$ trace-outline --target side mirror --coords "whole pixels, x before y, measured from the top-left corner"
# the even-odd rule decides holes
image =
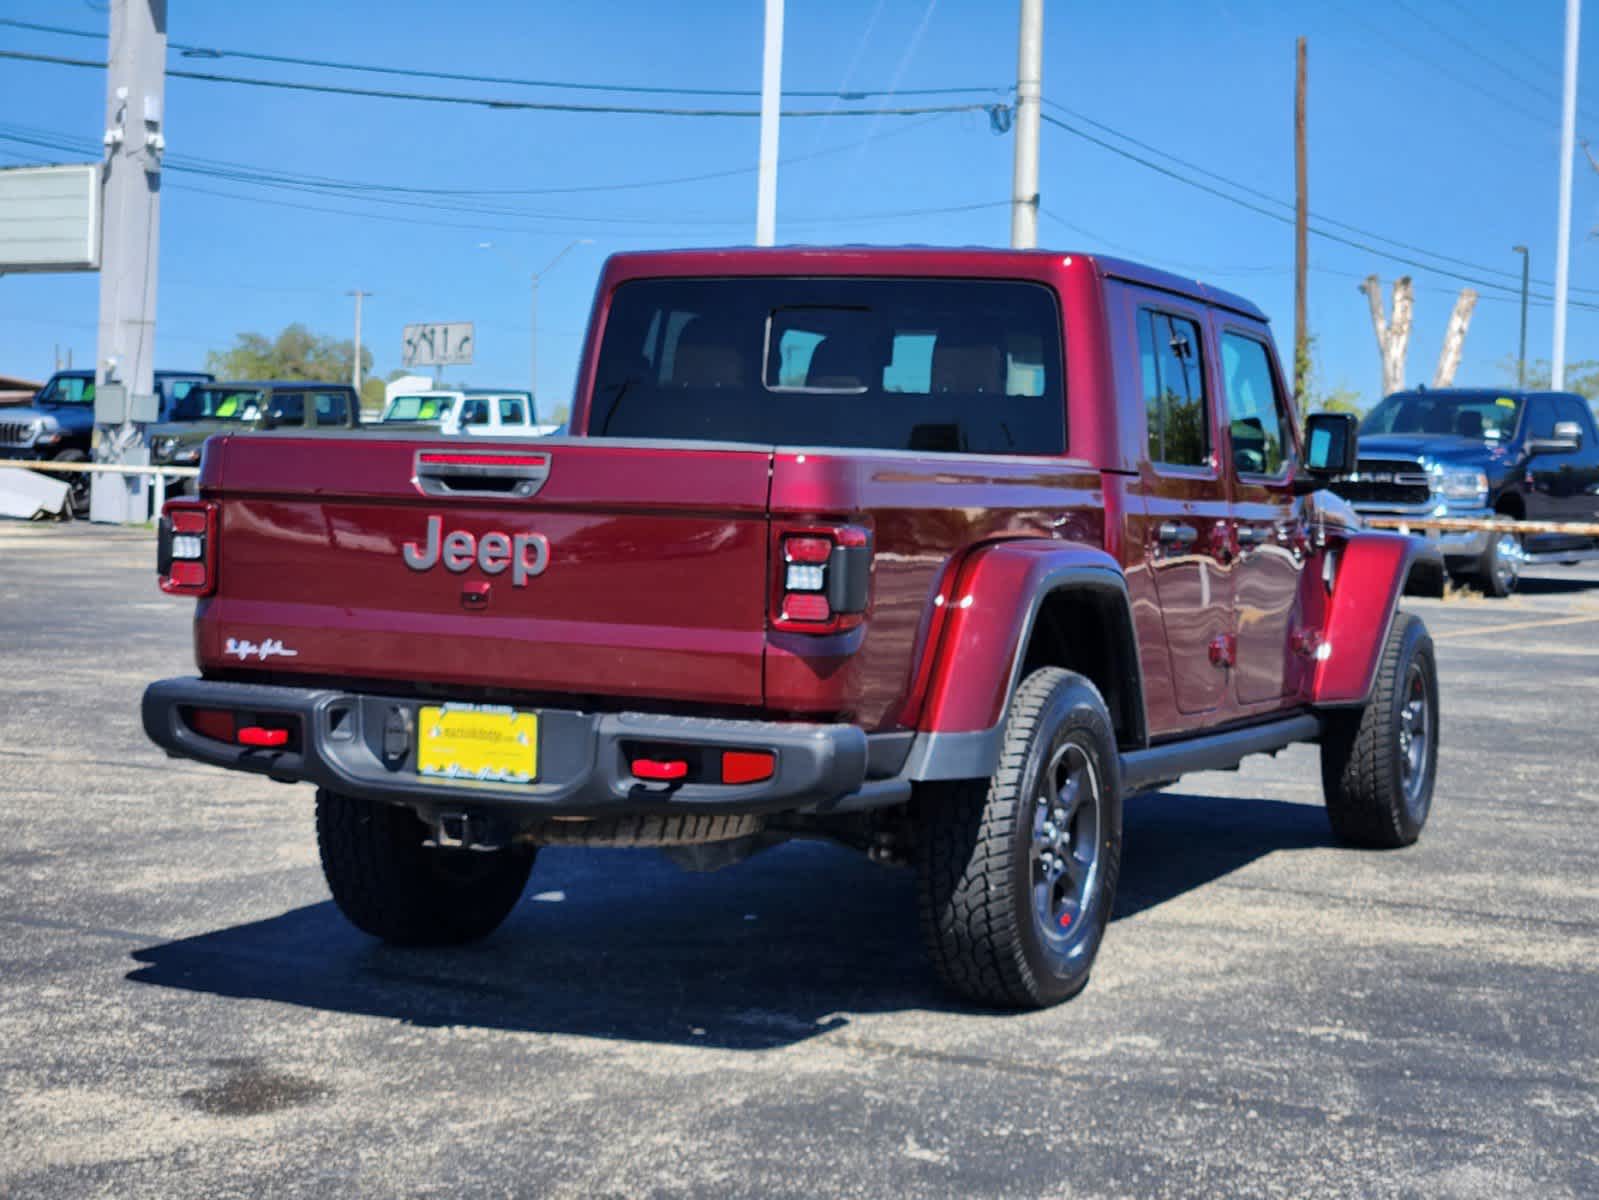
[[[1295,476],[1294,489],[1299,495],[1323,489],[1334,479],[1354,473],[1357,465],[1358,419],[1354,414],[1322,412],[1310,415],[1306,421],[1304,462],[1300,473]]]
[[[1532,454],[1549,454],[1571,452],[1581,449],[1583,438],[1583,431],[1581,425],[1574,421],[1562,421],[1555,424],[1552,436],[1547,438],[1531,438],[1528,443],[1528,451]]]

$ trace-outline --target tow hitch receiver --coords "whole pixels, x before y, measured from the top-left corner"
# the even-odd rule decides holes
[[[481,814],[462,811],[440,811],[431,818],[432,837],[423,844],[433,848],[491,852],[504,849],[509,843],[503,823]]]

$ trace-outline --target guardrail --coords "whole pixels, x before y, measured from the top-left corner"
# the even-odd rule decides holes
[[[1405,533],[1415,530],[1430,529],[1442,532],[1468,532],[1506,530],[1519,533],[1552,534],[1591,537],[1599,537],[1599,522],[1561,522],[1517,520],[1510,518],[1418,518],[1362,516],[1362,523],[1368,527],[1379,529],[1390,529]]]
[[[59,473],[99,473],[154,477],[154,512],[159,515],[166,502],[166,477],[194,478],[198,476],[200,468],[158,465],[130,466],[122,464],[0,459],[0,467]]]

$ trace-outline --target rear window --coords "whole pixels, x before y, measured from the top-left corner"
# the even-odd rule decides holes
[[[443,401],[438,397],[410,395],[396,397],[382,418],[383,421],[413,422],[440,421],[444,406]]]
[[[759,279],[637,280],[620,286],[613,298],[600,353],[588,435],[996,454],[1060,454],[1067,444],[1059,314],[1051,291],[1038,284],[992,280]]]

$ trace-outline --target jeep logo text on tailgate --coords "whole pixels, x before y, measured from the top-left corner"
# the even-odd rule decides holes
[[[436,514],[428,518],[425,546],[408,541],[402,548],[404,562],[408,568],[420,572],[429,570],[441,561],[446,569],[457,574],[466,572],[475,563],[485,574],[498,575],[510,567],[514,586],[524,586],[529,578],[542,574],[548,565],[549,543],[544,535],[536,533],[510,535],[500,532],[484,533],[480,539],[462,529],[443,534],[443,518]]]

